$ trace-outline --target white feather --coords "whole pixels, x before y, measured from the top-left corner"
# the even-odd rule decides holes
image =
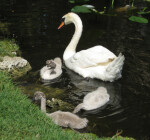
[[[119,78],[121,78],[121,73],[124,62],[125,59],[123,55],[119,55],[118,57],[113,53],[106,48],[102,46],[99,45],[88,49],[87,50],[83,50],[79,52],[76,52],[76,49],[77,45],[82,33],[82,22],[80,18],[77,14],[73,13],[69,13],[67,14],[66,15],[62,17],[65,18],[65,21],[64,21],[66,25],[70,23],[74,23],[75,25],[75,32],[71,40],[64,53],[63,58],[65,62],[65,65],[70,69],[74,71],[85,78],[87,77],[92,78],[100,79],[104,81],[111,81],[111,82]]]

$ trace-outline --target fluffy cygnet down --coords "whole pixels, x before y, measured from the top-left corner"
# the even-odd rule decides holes
[[[60,58],[57,57],[53,60],[47,60],[46,62],[46,66],[43,67],[40,71],[40,76],[42,80],[53,80],[59,77],[62,73],[62,63]]]
[[[80,111],[80,109],[88,110],[92,110],[100,107],[107,103],[109,101],[109,97],[110,97],[108,93],[107,92],[106,88],[102,87],[99,87],[98,89],[90,93],[89,93],[84,97],[83,101],[84,102],[78,105],[77,106],[74,110],[73,113],[78,113],[76,112]]]
[[[81,129],[87,126],[88,120],[85,118],[81,118],[74,114],[70,112],[68,112],[56,111],[56,112],[49,114],[46,115],[49,116],[55,124],[60,125],[58,126],[68,127],[76,129]]]
[[[46,113],[46,102],[46,97],[44,93],[40,91],[36,91],[34,94],[34,100],[37,100],[35,101],[40,100],[41,102],[41,111],[45,113],[47,114],[46,115],[51,118],[54,123],[60,126],[64,127],[68,127],[76,129],[81,129],[87,126],[88,120],[85,118],[81,118],[78,116],[70,112],[66,112],[58,111],[48,114],[50,113]]]

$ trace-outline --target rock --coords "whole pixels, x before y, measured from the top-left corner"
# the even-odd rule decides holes
[[[28,61],[20,57],[14,57],[4,56],[3,59],[4,60],[0,62],[0,69],[8,69],[9,72],[11,69],[17,68],[21,68],[27,65],[28,62],[26,62]]]
[[[27,60],[24,59],[20,57],[16,57],[4,56],[5,57],[1,57],[0,66],[0,70],[6,70],[12,74],[12,77],[16,79],[17,78],[22,76],[28,72],[30,69],[31,71],[31,67]]]

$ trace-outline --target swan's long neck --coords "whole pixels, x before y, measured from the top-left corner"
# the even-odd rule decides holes
[[[82,27],[82,22],[80,18],[77,16],[72,18],[72,23],[74,23],[75,27],[75,32],[69,44],[65,50],[63,57],[64,61],[68,59],[76,53],[76,48],[82,33],[82,29],[83,25]]]
[[[84,104],[82,103],[78,105],[77,105],[74,110],[73,113],[76,113],[80,111],[84,106]]]
[[[45,114],[46,112],[46,99],[45,98],[41,98],[41,109]]]

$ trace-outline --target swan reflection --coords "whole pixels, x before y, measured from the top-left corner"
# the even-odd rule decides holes
[[[121,108],[121,103],[120,105],[121,97],[121,85],[119,83],[115,83],[105,82],[99,80],[93,79],[89,79],[87,80],[70,70],[68,69],[66,69],[67,72],[70,78],[70,83],[74,85],[74,88],[71,89],[71,94],[69,94],[69,99],[74,103],[77,105],[83,101],[84,96],[88,95],[87,94],[96,90],[100,87],[102,87],[106,89],[110,97],[109,100],[109,102],[105,105],[99,108],[92,110],[83,112],[85,113],[83,114],[95,114],[99,113],[105,109],[106,107],[107,109],[108,110],[115,111],[116,109]]]

